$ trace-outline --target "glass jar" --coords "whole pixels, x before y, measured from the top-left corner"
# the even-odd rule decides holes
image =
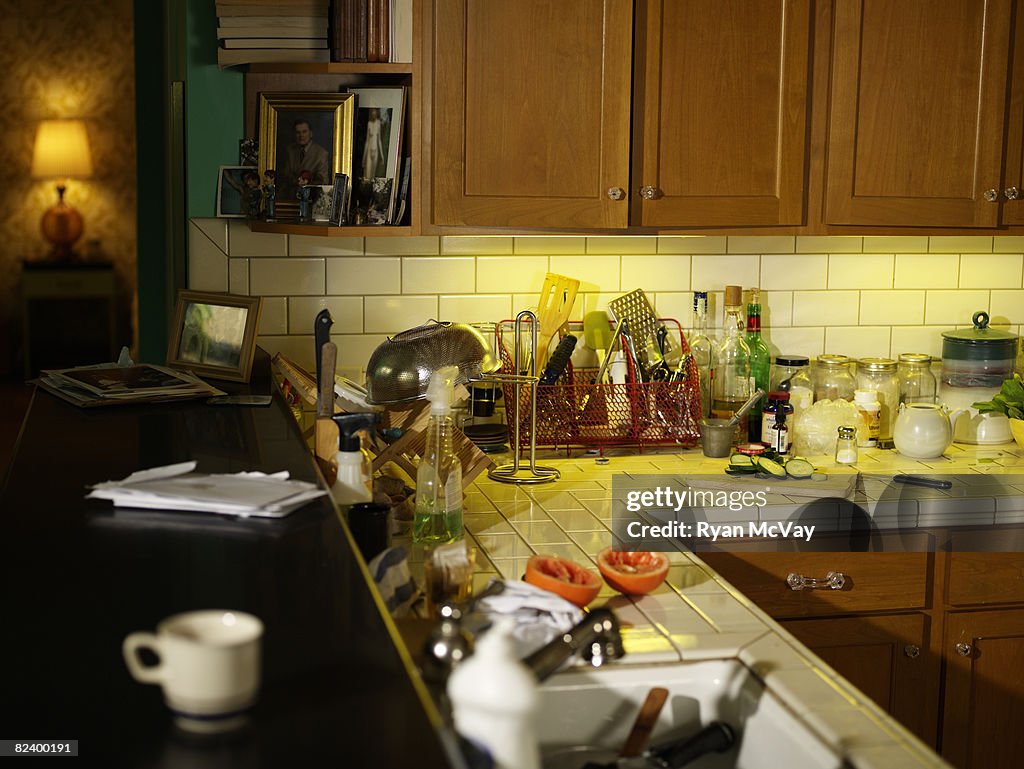
[[[937,381],[931,369],[932,359],[930,355],[919,353],[901,353],[898,358],[899,398],[899,403],[936,403]]]
[[[900,390],[897,372],[897,362],[890,358],[863,358],[857,362],[857,389],[874,391],[880,406],[878,444],[879,448],[892,448],[893,426],[898,407]]]
[[[839,399],[852,401],[857,387],[849,368],[851,362],[849,356],[834,354],[823,354],[816,358],[814,372],[814,401]]]
[[[813,402],[813,386],[809,361],[806,356],[788,355],[781,355],[776,357],[770,382],[770,390],[775,391],[788,392],[790,396],[789,401],[794,411],[794,416],[798,415],[800,411],[810,406]]]

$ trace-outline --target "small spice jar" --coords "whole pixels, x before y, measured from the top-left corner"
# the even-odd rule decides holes
[[[790,392],[779,391],[767,393],[767,403],[762,413],[761,443],[779,454],[787,454],[791,444],[791,435],[787,420],[793,414],[794,409],[790,402]]]
[[[930,355],[921,353],[901,353],[898,357],[899,403],[936,403],[937,383],[931,368],[932,359]]]
[[[835,461],[838,464],[849,465],[854,464],[858,461],[857,435],[856,427],[852,426],[840,426],[838,429],[838,437],[836,446]]]
[[[827,400],[853,400],[856,384],[849,368],[851,361],[848,356],[835,354],[824,354],[816,358],[814,376],[814,401]]]

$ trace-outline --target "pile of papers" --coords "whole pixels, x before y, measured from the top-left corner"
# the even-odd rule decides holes
[[[208,384],[191,373],[149,364],[130,365],[126,366],[111,363],[101,365],[42,371],[36,382],[42,388],[76,405],[83,407],[190,399],[223,395],[222,391]]]
[[[327,492],[314,484],[289,479],[287,471],[269,475],[258,472],[245,472],[234,474],[204,474],[195,472],[196,462],[192,461],[135,472],[123,480],[95,484],[86,498],[111,500],[117,507],[206,512],[232,516],[281,518]]]

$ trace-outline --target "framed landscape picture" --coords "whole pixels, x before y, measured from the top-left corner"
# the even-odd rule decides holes
[[[262,298],[227,294],[180,290],[178,294],[167,354],[167,366],[190,371],[200,376],[231,381],[249,381],[254,356],[256,333],[261,311]]]
[[[301,175],[310,185],[332,185],[335,173],[350,173],[352,168],[355,97],[349,93],[261,93],[259,97],[259,178],[269,169],[276,171],[276,219],[298,216],[298,181]]]

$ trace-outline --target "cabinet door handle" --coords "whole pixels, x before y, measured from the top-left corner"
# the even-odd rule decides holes
[[[969,643],[960,642],[955,644],[954,648],[956,652],[959,656],[967,657],[972,655],[973,651],[973,648]]]
[[[653,200],[662,197],[663,193],[659,188],[651,186],[645,186],[640,189],[640,196],[646,200]]]
[[[1004,189],[1004,195],[1007,200],[1016,200],[1020,198],[1020,191],[1016,186],[1012,186]]]
[[[904,648],[904,653],[906,657],[913,659],[917,658],[920,655],[921,651],[920,647],[914,644],[907,644]]]
[[[625,197],[625,191],[620,187],[612,187],[607,190],[607,197],[612,200],[615,201],[623,200]]]
[[[790,588],[795,591],[806,589],[824,589],[839,590],[843,588],[846,580],[845,575],[840,572],[829,571],[823,579],[810,578],[796,573],[790,573],[787,577],[786,581]]]
[[[1000,195],[999,190],[992,188],[984,191],[983,196],[986,201],[993,203],[998,202]]]

